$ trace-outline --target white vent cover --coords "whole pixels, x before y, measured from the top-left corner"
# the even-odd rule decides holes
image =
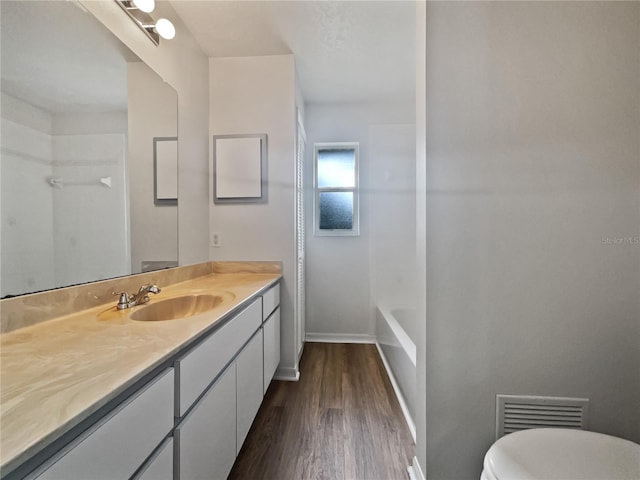
[[[563,428],[586,429],[588,425],[588,409],[589,399],[580,398],[532,396],[496,395],[496,439],[506,434],[525,429],[549,427]]]

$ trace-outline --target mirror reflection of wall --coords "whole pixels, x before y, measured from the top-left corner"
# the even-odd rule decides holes
[[[169,85],[160,81],[158,77],[147,65],[140,63],[129,63],[128,77],[129,101],[128,105],[129,131],[129,155],[131,160],[129,167],[129,181],[131,201],[131,251],[132,271],[137,272],[173,266],[177,266],[178,239],[177,234],[177,204],[156,204],[154,192],[154,170],[153,159],[155,138],[169,138],[177,136],[177,94]],[[177,170],[172,176],[177,183]]]
[[[128,151],[135,139],[127,104],[133,97],[128,90],[128,70],[147,67],[90,14],[79,8],[75,2],[51,1],[1,1],[1,6],[1,161],[0,284],[1,296],[20,294],[141,272],[140,260],[132,267],[133,244],[152,244],[159,235],[173,240],[173,251],[163,250],[159,259],[177,263],[177,208],[170,217],[164,213],[161,230],[157,236],[152,222],[135,232],[131,225],[134,210],[141,199],[129,193],[128,184],[147,181],[129,171],[137,161],[147,163],[138,170],[145,171],[152,186],[153,164],[152,154],[131,155]],[[171,89],[149,70],[146,81],[147,89]],[[162,104],[177,118],[177,96],[172,90],[172,96],[159,99]],[[147,201],[153,206],[152,191]],[[147,124],[156,117],[148,116]]]

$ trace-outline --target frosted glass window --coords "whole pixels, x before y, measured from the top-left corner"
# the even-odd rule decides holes
[[[336,187],[343,188],[355,187],[355,149],[326,149],[318,150],[318,188],[324,188]]]
[[[351,143],[330,143],[315,144],[314,173],[314,233],[318,236],[352,236],[359,235],[359,202],[358,179],[359,143],[349,142]]]
[[[323,230],[345,229],[350,230],[353,228],[353,192],[320,192],[320,223],[319,228]]]

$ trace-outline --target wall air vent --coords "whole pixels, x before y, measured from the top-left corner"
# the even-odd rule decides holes
[[[525,429],[549,427],[563,428],[586,429],[588,425],[588,409],[589,399],[580,398],[503,395],[498,394],[496,398],[496,439],[506,434]]]

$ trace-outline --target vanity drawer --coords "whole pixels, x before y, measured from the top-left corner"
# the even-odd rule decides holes
[[[280,361],[280,311],[279,307],[263,325],[263,393],[266,393],[270,383],[274,376]]]
[[[168,437],[161,446],[159,451],[154,458],[147,463],[142,471],[137,474],[138,475],[131,480],[173,480],[174,462],[174,442],[172,437]]]
[[[208,338],[176,362],[178,384],[175,416],[182,417],[188,409],[206,388],[232,359],[245,343],[262,324],[262,302],[259,297],[248,307],[231,319]]]
[[[173,369],[169,369],[131,397],[132,399],[85,435],[55,463],[37,478],[41,480],[93,480],[121,478],[129,478],[173,428],[173,416],[174,382]]]
[[[280,285],[278,284],[262,294],[263,302],[262,321],[266,320],[280,303]]]
[[[233,466],[236,456],[236,366],[234,362],[229,366],[175,430],[177,479],[182,480],[221,480],[226,479]]]

